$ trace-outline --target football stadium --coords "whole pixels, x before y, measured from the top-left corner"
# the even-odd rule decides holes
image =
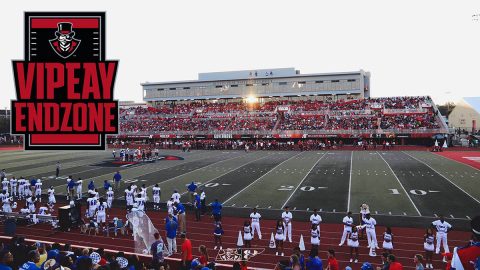
[[[73,267],[71,256],[86,256],[91,264],[103,267],[112,259],[118,269],[168,269],[233,269],[288,269],[297,263],[303,265],[301,269],[319,269],[336,261],[339,268],[366,269],[400,264],[407,269],[414,269],[413,257],[420,253],[427,268],[442,269],[458,259],[459,247],[478,242],[480,203],[480,153],[467,148],[453,146],[451,130],[430,96],[370,97],[370,73],[362,70],[352,72],[303,74],[292,67],[222,72],[200,73],[197,80],[145,83],[141,85],[144,103],[120,102],[120,135],[107,137],[108,151],[20,151],[16,148],[3,148],[0,157],[2,183],[1,242],[25,249],[33,245],[42,252],[44,270],[56,266]],[[189,243],[193,258],[184,257],[185,242]],[[91,269],[82,267],[77,258],[76,269]],[[13,263],[21,263],[18,254]]]

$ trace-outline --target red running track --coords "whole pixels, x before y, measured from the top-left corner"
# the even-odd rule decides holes
[[[466,164],[477,169],[480,169],[480,151],[449,151],[447,152],[436,152],[437,154],[450,159],[461,163]]]
[[[43,224],[26,227],[17,227],[17,233],[26,237],[43,241],[54,241],[78,245],[100,247],[107,249],[134,252],[134,240],[129,236],[107,237],[103,235],[81,235],[77,229],[70,232],[58,232],[53,235],[49,225]],[[321,233],[320,256],[325,263],[327,257],[326,252],[330,248],[334,249],[341,268],[351,264],[353,269],[359,269],[362,263],[366,261],[379,265],[382,261],[379,255],[375,258],[369,257],[366,240],[360,240],[360,256],[358,264],[349,263],[349,248],[345,246],[338,246],[343,228],[341,224],[321,224]],[[424,230],[411,228],[392,228],[394,236],[394,253],[406,269],[414,269],[413,256],[418,253],[423,254],[423,238]],[[208,252],[211,259],[215,259],[218,251],[213,250],[214,243],[213,234],[213,218],[204,215],[199,222],[194,221],[192,213],[187,213],[187,235],[192,241],[194,248],[194,256],[199,256],[198,246],[202,244],[207,246]],[[265,249],[264,253],[253,258],[248,263],[249,267],[273,269],[278,261],[288,259],[288,257],[275,256],[275,251],[268,248],[270,236],[276,221],[271,220],[262,220],[261,224],[263,239],[259,241],[256,237],[252,242],[252,249]],[[225,233],[223,237],[223,248],[236,248],[239,230],[242,230],[244,219],[231,217],[223,217],[222,221]],[[306,248],[304,254],[307,258],[310,245],[309,231],[310,222],[293,221],[293,243],[285,243],[285,254],[290,255],[293,248],[298,245],[301,233],[303,234]],[[448,237],[449,245],[452,251],[454,246],[464,246],[470,238],[470,232],[451,231]],[[165,240],[164,225],[165,212],[148,212],[149,216],[157,229],[159,229]],[[434,255],[434,269],[444,269],[445,264],[441,262],[441,255]],[[110,218],[116,217],[124,217],[124,209],[113,209],[110,214]],[[385,227],[377,226],[377,237],[380,248],[383,241],[382,234]],[[174,254],[173,258],[180,258],[179,254]],[[177,239],[177,244],[181,246],[181,240]],[[382,250],[377,250],[377,254],[382,254]]]

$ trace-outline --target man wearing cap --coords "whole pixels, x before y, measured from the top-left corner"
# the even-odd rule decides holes
[[[451,264],[451,269],[461,270],[466,269],[464,270],[469,270],[478,269],[476,265],[480,258],[480,216],[477,216],[472,219],[471,224],[472,235],[471,242],[464,247],[455,247],[454,250],[452,259]]]
[[[167,243],[168,253],[171,254],[176,253],[177,251],[176,237],[178,225],[177,219],[174,217],[172,213],[169,213],[167,219],[166,217],[166,222],[165,226]]]
[[[222,205],[218,200],[219,199],[215,199],[213,203],[210,204],[212,208],[212,214],[216,222],[221,221],[221,211],[223,206]]]
[[[174,205],[177,212],[177,215],[181,233],[185,233],[186,231],[186,215],[185,208],[182,203],[177,203],[177,201]]]
[[[194,203],[195,196],[194,193],[196,192],[197,186],[194,182],[193,180],[191,183],[192,184],[189,184],[187,188],[190,195],[190,202],[192,206]]]

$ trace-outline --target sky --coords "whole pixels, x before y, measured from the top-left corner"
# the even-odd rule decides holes
[[[437,104],[457,100],[466,96],[480,96],[480,20],[472,15],[480,14],[480,0],[447,1],[417,0],[388,1],[380,0],[349,1],[255,0],[227,1],[223,0],[163,1],[102,1],[96,0],[66,1],[33,0],[29,1],[0,1],[0,17],[3,35],[0,53],[0,108],[10,107],[10,100],[15,98],[14,84],[11,59],[23,59],[23,11],[106,11],[106,28],[107,59],[120,61],[115,88],[115,99],[142,101],[142,89],[139,83],[197,79],[197,73],[205,72],[293,67],[305,74],[366,70],[371,72],[371,95],[375,97],[407,95],[430,95]]]

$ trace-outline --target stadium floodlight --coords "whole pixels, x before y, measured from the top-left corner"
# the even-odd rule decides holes
[[[252,103],[256,103],[258,102],[258,98],[252,95],[249,95],[245,100],[247,101],[245,102],[252,104]]]

